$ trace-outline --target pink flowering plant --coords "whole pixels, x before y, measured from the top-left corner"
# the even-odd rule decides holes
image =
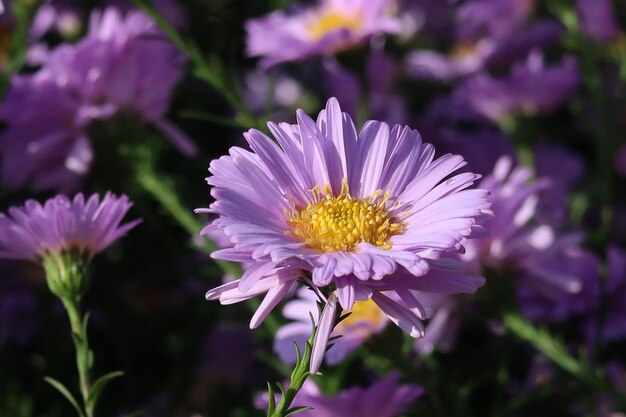
[[[511,416],[617,417],[625,414],[626,274],[626,145],[622,136],[626,106],[626,8],[614,0],[410,0],[317,0],[215,1],[135,0],[4,0],[0,10],[0,416],[23,417],[201,417],[218,416],[315,417]]]

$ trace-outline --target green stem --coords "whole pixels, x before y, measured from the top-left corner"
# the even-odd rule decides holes
[[[236,87],[228,82],[228,75],[217,58],[212,56],[210,62],[206,60],[200,49],[192,40],[184,39],[170,23],[166,19],[161,16],[155,8],[144,0],[130,0],[136,7],[141,9],[154,19],[157,24],[179,50],[188,56],[194,68],[194,75],[198,78],[206,82],[221,94],[239,114],[234,120],[238,125],[245,128],[255,127],[266,132],[266,128],[261,122],[247,107],[241,98],[239,93]]]
[[[295,410],[289,408],[290,407],[297,394],[310,374],[309,370],[312,348],[316,333],[316,327],[314,327],[311,335],[305,346],[305,352],[301,357],[299,350],[297,352],[297,359],[296,364],[290,378],[289,386],[287,388],[283,393],[278,404],[272,410],[271,401],[268,410],[268,417],[284,417]],[[273,396],[272,390],[270,390],[269,395]]]
[[[16,19],[14,28],[11,31],[11,43],[9,47],[9,61],[4,69],[0,73],[0,94],[4,92],[10,83],[11,76],[23,67],[28,47],[28,32],[31,25],[31,21],[34,13],[39,7],[40,1],[14,1],[11,6]]]
[[[93,355],[89,347],[86,331],[87,330],[85,318],[80,314],[80,297],[74,298],[66,298],[62,300],[69,318],[73,335],[72,339],[76,350],[76,361],[79,379],[81,396],[82,396],[85,409],[85,415],[88,417],[93,417],[94,412],[93,407],[88,404],[91,387],[90,371],[93,364],[92,359]]]
[[[170,181],[165,178],[160,177],[148,164],[144,164],[142,168],[137,173],[137,179],[144,189],[150,193],[167,211],[173,219],[177,221],[182,228],[191,236],[197,236],[204,226],[204,225],[188,208],[184,207],[173,187]],[[230,262],[219,260],[213,260],[225,273],[237,277],[241,276],[241,270],[238,265]],[[219,248],[208,238],[202,239],[202,249],[208,253],[215,251]]]
[[[614,389],[601,370],[593,368],[585,361],[582,358],[578,359],[573,357],[562,343],[551,336],[547,330],[543,329],[537,328],[517,313],[509,312],[503,315],[503,321],[507,329],[523,340],[531,344],[553,362],[561,368],[574,376],[594,390],[600,389],[610,394],[615,395]]]
[[[83,408],[79,414],[89,417],[93,417],[93,402],[89,399],[91,391],[90,371],[93,365],[93,354],[89,347],[87,332],[87,318],[80,313],[80,304],[82,297],[88,285],[87,268],[90,259],[79,251],[64,251],[59,253],[50,253],[43,257],[42,263],[46,272],[46,280],[49,288],[63,303],[71,325],[72,339],[75,349],[76,362],[81,395],[83,400]]]

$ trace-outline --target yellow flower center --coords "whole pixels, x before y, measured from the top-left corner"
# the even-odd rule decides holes
[[[286,233],[299,239],[309,247],[323,252],[344,251],[354,251],[359,243],[366,242],[385,249],[391,249],[390,237],[404,232],[404,225],[394,217],[390,217],[386,207],[389,199],[389,194],[378,190],[371,196],[360,200],[350,195],[347,183],[344,178],[340,194],[334,197],[329,186],[325,186],[321,192],[318,186],[311,190],[315,200],[303,208],[286,213],[290,227]]]
[[[372,299],[369,299],[365,301],[357,301],[350,312],[351,314],[345,319],[340,322],[336,327],[336,332],[342,334],[348,328],[362,324],[369,324],[376,328],[380,328],[384,323],[386,319],[385,315]],[[349,312],[343,311],[341,315],[346,314]]]
[[[476,54],[477,44],[473,43],[461,43],[452,49],[449,54],[453,59],[460,60],[466,59],[471,57]]]
[[[361,28],[361,21],[360,16],[356,15],[352,16],[347,16],[332,10],[322,10],[314,17],[316,17],[308,26],[308,34],[312,40],[318,40],[322,38],[327,34],[338,30],[345,29],[355,32]]]

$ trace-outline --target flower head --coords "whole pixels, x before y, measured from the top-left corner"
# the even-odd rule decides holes
[[[466,253],[462,256],[465,261],[474,265],[471,269],[480,270],[484,266],[507,271],[520,280],[519,284],[526,286],[547,285],[557,292],[578,293],[581,289],[581,268],[571,268],[565,260],[571,257],[567,254],[578,246],[583,237],[578,233],[561,233],[548,224],[534,221],[543,217],[538,209],[542,191],[550,190],[551,182],[543,177],[532,181],[532,170],[522,166],[515,167],[509,157],[502,157],[496,164],[493,173],[484,179],[480,186],[492,191],[492,206],[495,216],[484,224],[490,236],[473,240],[468,244]],[[549,291],[543,290],[540,294],[547,295]]]
[[[373,35],[399,31],[399,21],[386,15],[394,3],[390,0],[376,0],[372,1],[358,0],[321,0],[319,5],[288,15],[281,11],[274,12],[262,18],[250,20],[246,23],[247,37],[247,52],[249,56],[261,56],[263,67],[269,67],[281,62],[302,60],[316,55],[329,54],[357,45]]]
[[[33,200],[28,200],[23,207],[13,207],[9,209],[8,216],[0,213],[0,258],[22,259],[39,262],[48,255],[71,251],[75,251],[89,258],[106,248],[141,221],[137,220],[121,225],[119,224],[132,205],[126,196],[118,197],[108,192],[102,200],[96,193],[86,200],[82,194],[77,194],[73,199],[60,195],[46,201],[43,205]]]
[[[451,174],[465,164],[462,157],[448,154],[434,160],[434,148],[422,141],[417,131],[397,125],[391,128],[383,122],[369,121],[358,134],[349,115],[342,113],[337,101],[331,98],[316,122],[299,109],[296,125],[267,123],[278,144],[257,130],[249,130],[245,136],[254,152],[234,147],[229,155],[211,162],[209,182],[216,201],[209,208],[197,211],[214,213],[219,216],[203,233],[219,227],[228,236],[233,247],[213,252],[212,257],[250,264],[240,280],[225,284],[208,292],[207,299],[229,304],[267,293],[250,324],[254,329],[288,292],[299,278],[316,288],[326,288],[334,294],[328,300],[329,307],[336,298],[344,311],[351,311],[356,301],[372,300],[395,323],[414,337],[423,336],[423,309],[413,291],[452,293],[473,292],[485,282],[482,277],[465,274],[461,264],[447,257],[445,253],[461,251],[465,243],[480,229],[477,222],[490,214],[487,190],[468,189],[479,176],[471,173]],[[319,326],[331,329],[323,319]]]
[[[439,7],[447,7],[447,14],[456,18],[447,23],[447,34],[454,33],[456,38],[447,53],[442,53],[436,50],[417,50],[407,54],[406,65],[409,74],[414,78],[447,81],[468,76],[492,67],[506,66],[526,57],[531,51],[544,48],[555,42],[564,30],[558,22],[549,19],[537,18],[529,25],[528,18],[534,7],[534,1],[524,0],[481,0],[464,2],[435,2]],[[442,11],[432,8],[421,19],[445,21],[440,15]],[[438,42],[447,36],[440,33],[434,40]],[[438,3],[448,3],[443,6]]]
[[[480,73],[464,81],[453,93],[453,100],[456,106],[465,107],[472,110],[476,114],[493,121],[500,121],[508,116],[521,113],[526,114],[549,113],[555,111],[561,106],[574,94],[580,83],[581,79],[576,60],[572,57],[565,57],[560,64],[545,66],[542,53],[535,51],[529,55],[527,60],[513,66],[510,74],[506,77],[494,77],[486,73]]]
[[[575,6],[582,33],[600,42],[610,41],[620,34],[620,29],[616,19],[616,15],[613,6],[612,0],[577,0]]]
[[[6,185],[16,188],[32,182],[36,189],[72,188],[71,183],[88,172],[93,158],[88,128],[95,121],[107,120],[121,114],[132,116],[161,130],[184,154],[195,153],[195,145],[163,117],[168,107],[172,90],[182,75],[182,58],[175,48],[156,27],[153,21],[139,11],[132,11],[124,16],[114,8],[108,8],[102,13],[94,12],[91,17],[88,35],[75,44],[61,44],[47,56],[42,67],[33,74],[12,77],[10,88],[0,108],[0,120],[6,122],[7,128],[0,136],[0,145],[2,152],[2,180]]]

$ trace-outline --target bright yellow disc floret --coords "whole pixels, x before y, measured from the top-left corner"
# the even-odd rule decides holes
[[[392,236],[403,232],[405,226],[394,217],[390,217],[386,207],[390,195],[378,190],[371,196],[361,199],[350,196],[347,181],[343,180],[340,194],[334,197],[329,186],[325,186],[321,192],[319,186],[310,191],[315,199],[304,208],[295,210],[287,213],[288,221],[290,228],[287,233],[306,243],[308,247],[324,252],[341,251],[354,251],[359,243],[366,242],[384,249],[391,248],[390,240]]]
[[[308,33],[312,40],[317,40],[322,38],[327,34],[338,30],[345,29],[355,32],[359,30],[362,24],[361,19],[359,15],[348,16],[332,10],[322,10],[311,23],[308,28]]]

